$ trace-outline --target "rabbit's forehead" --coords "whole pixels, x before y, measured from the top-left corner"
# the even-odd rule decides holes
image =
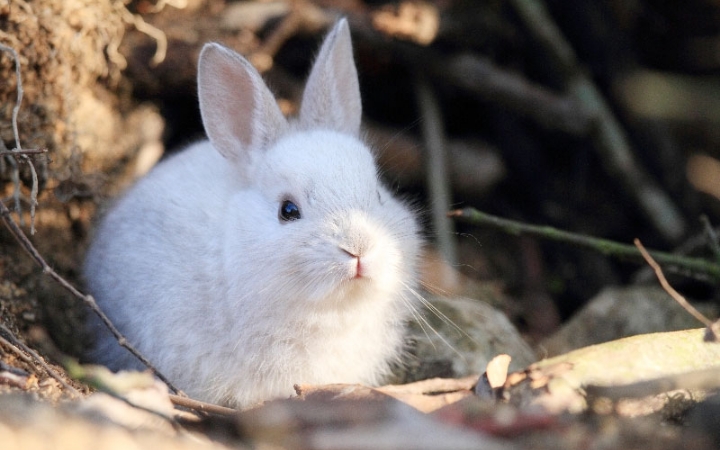
[[[281,179],[274,179],[275,183],[292,185],[293,188],[302,190],[311,197],[323,196],[324,192],[339,195],[363,196],[370,193],[374,194],[377,187],[376,167],[372,155],[365,145],[355,138],[331,132],[316,131],[297,134],[277,143],[267,154],[267,161],[270,166],[270,172]]]

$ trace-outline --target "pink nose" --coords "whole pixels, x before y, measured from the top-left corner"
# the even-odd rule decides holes
[[[355,278],[360,278],[364,276],[364,265],[363,265],[360,257],[356,255],[356,273]]]
[[[365,276],[365,266],[362,262],[361,256],[359,256],[345,249],[343,249],[344,252],[355,259],[355,274],[354,278],[361,278]]]

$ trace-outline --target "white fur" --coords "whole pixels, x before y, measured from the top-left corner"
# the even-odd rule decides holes
[[[88,288],[117,327],[176,385],[197,399],[243,407],[277,396],[291,396],[296,383],[378,383],[401,350],[404,323],[414,302],[415,274],[420,241],[414,215],[379,183],[373,156],[357,137],[360,121],[360,96],[347,23],[343,19],[326,38],[310,76],[298,122],[289,125],[260,76],[244,58],[219,44],[207,44],[200,55],[198,82],[202,117],[210,141],[200,142],[161,163],[117,202],[100,224],[84,264]],[[97,339],[90,358],[116,369],[141,367],[94,319],[90,325]],[[302,218],[291,222],[280,221],[278,213],[282,201],[289,198],[300,207]],[[355,278],[357,262],[349,253],[361,255],[362,278]]]

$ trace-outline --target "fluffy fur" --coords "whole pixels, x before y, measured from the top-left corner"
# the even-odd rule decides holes
[[[89,289],[117,327],[175,384],[195,398],[242,408],[270,398],[292,395],[296,383],[379,383],[402,346],[404,321],[413,309],[419,246],[418,227],[412,213],[380,184],[371,151],[358,139],[361,111],[358,85],[347,22],[341,20],[326,38],[308,80],[299,119],[288,124],[257,71],[242,56],[217,44],[207,44],[200,55],[198,81],[201,112],[209,139],[165,160],[127,192],[103,218],[87,256],[84,270]],[[90,325],[97,342],[89,357],[114,369],[141,367],[94,319]],[[283,200],[292,200],[300,209],[301,219],[283,222],[278,213]]]

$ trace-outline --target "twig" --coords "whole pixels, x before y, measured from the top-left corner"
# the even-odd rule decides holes
[[[710,368],[686,373],[671,375],[660,378],[649,380],[618,386],[606,386],[590,385],[583,387],[589,399],[601,397],[616,401],[625,398],[640,398],[663,393],[678,389],[717,390],[720,386],[720,368]]]
[[[716,261],[720,262],[720,243],[718,240],[718,235],[716,231],[713,227],[707,215],[702,215],[700,219],[703,225],[704,231],[707,237],[708,244],[715,257]]]
[[[553,67],[561,70],[566,78],[573,76],[579,71],[579,65],[573,48],[556,25],[542,2],[537,0],[511,0],[510,3],[514,8],[529,30],[533,35],[534,40],[547,50]]]
[[[578,100],[570,95],[558,94],[520,75],[499,67],[492,60],[473,54],[461,54],[453,57],[427,55],[420,60],[424,61],[432,61],[428,68],[433,76],[461,88],[485,101],[491,100],[532,119],[546,129],[558,129],[571,134],[582,136],[587,135],[595,118]]]
[[[298,32],[301,27],[303,16],[302,8],[295,2],[291,8],[290,12],[284,17],[280,23],[264,41],[261,45],[249,58],[250,60],[260,73],[264,73],[272,68],[274,57],[286,41]]]
[[[48,148],[40,148],[38,149],[33,149],[11,150],[0,150],[0,156],[11,155],[22,155],[39,154],[43,154],[48,153]]]
[[[533,120],[543,127],[582,136],[588,133],[593,119],[577,100],[568,95],[559,94],[518,74],[500,67],[489,58],[467,53],[451,56],[432,48],[409,44],[398,40],[390,40],[384,35],[378,32],[364,15],[349,15],[349,20],[355,36],[376,48],[388,52],[390,57],[438,82],[451,84],[467,94],[481,99],[485,101],[490,100],[500,104]]]
[[[0,324],[0,329],[8,338],[13,343],[8,347],[17,354],[20,354],[17,349],[18,348],[30,355],[46,372],[50,376],[55,379],[69,392],[74,396],[80,396],[80,393],[75,388],[70,385],[55,371],[44,361],[40,355],[39,355],[26,345],[16,338],[10,330],[2,324]],[[10,343],[9,341],[6,345]]]
[[[150,414],[160,418],[166,421],[176,430],[180,429],[180,425],[176,419],[160,411],[135,403],[125,396],[110,392],[105,392],[110,396],[119,400],[131,407]]]
[[[70,377],[125,403],[133,408],[152,414],[165,420],[177,429],[179,425],[178,421],[174,418],[161,411],[135,403],[126,394],[135,389],[145,389],[156,383],[151,374],[144,372],[137,372],[113,373],[105,366],[81,365],[73,358],[63,354],[41,333],[34,336],[47,347],[48,351],[61,361],[66,371]]]
[[[642,262],[641,254],[635,246],[623,244],[613,241],[564,231],[552,227],[531,225],[490,215],[479,211],[473,208],[466,208],[449,212],[449,217],[454,217],[478,225],[488,225],[507,233],[516,235],[525,234],[532,235],[551,240],[569,243],[594,250],[603,254]],[[720,265],[711,262],[703,259],[687,257],[661,252],[649,252],[660,264],[672,266],[676,270],[682,269],[693,274],[701,274],[711,278],[716,281],[720,281]]]
[[[238,410],[217,405],[203,402],[186,397],[182,397],[175,395],[169,395],[171,401],[174,405],[190,409],[202,413],[206,413],[224,416],[232,417],[238,414]]]
[[[690,304],[687,300],[670,285],[663,273],[661,268],[644,247],[640,240],[636,238],[634,243],[646,261],[653,269],[661,285],[667,293],[671,295],[685,310],[707,327],[711,329],[713,322],[707,318]]]
[[[42,269],[47,274],[73,295],[84,302],[103,322],[116,339],[118,343],[129,351],[148,368],[173,391],[184,396],[153,364],[131,345],[110,320],[99,308],[94,298],[90,295],[85,295],[77,289],[56,272],[44,259],[16,223],[12,220],[10,211],[4,203],[0,202],[0,214],[8,228],[23,248]]]
[[[707,236],[700,232],[689,237],[680,245],[672,249],[671,252],[675,255],[684,256],[695,253],[700,250],[704,250],[708,247]],[[652,267],[646,266],[637,271],[637,273],[632,278],[631,282],[634,284],[640,284],[645,283],[656,278],[651,268]],[[714,230],[715,234],[720,233],[720,227],[718,227]],[[720,260],[715,263],[720,265]]]
[[[0,343],[11,349],[16,355],[18,357],[25,362],[32,365],[33,361],[31,358],[22,352],[11,342],[4,338],[0,334]]]
[[[290,38],[303,31],[314,33],[327,28],[338,19],[337,13],[331,13],[306,0],[292,0],[281,8],[288,11],[280,22],[263,41],[257,50],[253,51],[249,58],[252,63],[260,73],[265,73],[273,67],[275,55]],[[274,5],[268,4],[268,10],[275,9]]]
[[[438,248],[446,261],[453,266],[457,261],[457,253],[453,222],[448,218],[446,213],[450,208],[451,201],[450,184],[448,179],[447,158],[447,149],[442,115],[436,94],[427,80],[421,76],[415,80],[415,90],[417,102],[422,114],[422,132],[426,154],[425,168],[429,193],[431,200],[431,220],[436,235]]]
[[[16,103],[13,108],[12,115],[12,126],[16,149],[21,151],[21,146],[17,121],[19,112],[23,97],[24,91],[22,87],[22,82],[20,62],[18,54],[14,48],[0,44],[0,50],[11,54],[15,64],[15,71],[17,84],[16,93],[17,91]]]
[[[678,208],[667,195],[637,163],[625,132],[598,88],[588,75],[584,73],[577,61],[574,51],[552,19],[541,0],[511,0],[512,5],[536,40],[547,49],[553,64],[565,77],[569,93],[584,106],[585,111],[597,119],[593,135],[597,150],[608,172],[617,175],[630,195],[634,196],[637,203],[656,229],[668,240],[677,241],[685,232],[686,224]]]
[[[15,65],[15,71],[17,84],[16,89],[17,94],[16,103],[13,108],[12,115],[12,128],[16,147],[10,151],[17,152],[22,152],[19,134],[18,123],[18,116],[24,93],[22,82],[20,60],[18,55],[14,48],[0,44],[0,50],[9,53],[13,58]],[[39,184],[36,170],[30,159],[27,155],[22,155],[30,169],[32,181],[30,203],[31,227],[31,234],[35,234],[35,227],[34,227],[38,188]],[[19,173],[17,165],[13,160],[13,173],[12,178],[14,185],[13,196],[15,205],[15,209],[21,220],[22,220],[20,201],[20,188]]]

